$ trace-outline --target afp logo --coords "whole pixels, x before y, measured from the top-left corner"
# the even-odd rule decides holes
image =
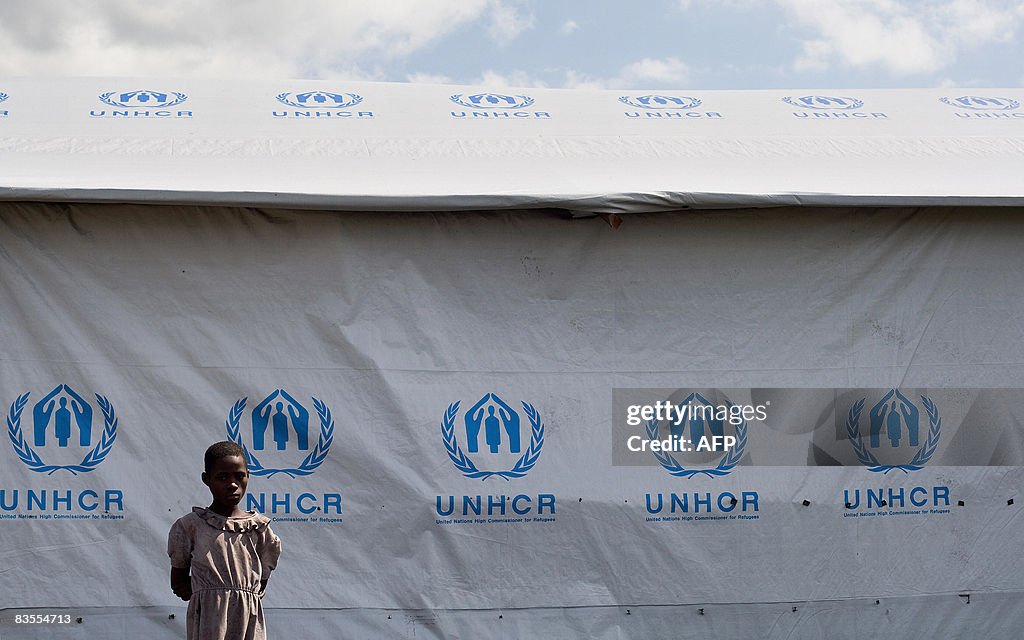
[[[674,418],[668,423],[669,440],[676,444],[666,449],[652,449],[652,453],[664,469],[676,477],[691,478],[695,476],[718,477],[729,475],[741,460],[747,444],[748,426],[746,420],[731,401],[723,396],[721,402],[714,404],[698,391],[693,391],[675,404]],[[683,466],[673,454],[673,450],[677,452],[684,452],[685,457],[698,462],[719,457],[716,465],[712,468]],[[647,421],[646,434],[649,441],[659,441],[660,428],[657,418]],[[727,424],[734,431],[734,435],[726,435]],[[726,442],[732,446],[723,446]],[[685,438],[689,431],[689,439]]]
[[[640,96],[623,96],[619,97],[619,101],[633,107],[648,109],[691,109],[699,106],[703,103],[699,98],[686,96],[652,95],[644,95]]]
[[[287,105],[305,109],[312,108],[323,108],[340,109],[354,106],[363,101],[362,97],[353,93],[336,93],[318,90],[303,92],[286,92],[276,95],[277,100]]]
[[[808,109],[831,110],[848,110],[862,108],[865,102],[857,98],[849,97],[835,97],[811,95],[800,97],[785,97],[781,99],[786,103],[796,107]]]
[[[955,98],[943,97],[939,100],[947,105],[962,109],[977,111],[1004,111],[1015,110],[1020,107],[1020,102],[1011,98],[997,97],[963,96]]]
[[[941,435],[941,419],[938,408],[930,398],[922,395],[920,407],[898,389],[890,389],[868,409],[868,438],[865,444],[861,420],[867,398],[863,398],[853,404],[849,412],[846,426],[849,439],[859,460],[869,471],[887,473],[895,469],[907,472],[920,470],[933,456]],[[910,449],[916,450],[909,463],[889,464],[880,461],[879,455],[887,458],[900,457],[898,453]],[[923,433],[925,420],[927,424],[927,433]]]
[[[101,101],[113,107],[134,108],[145,108],[160,109],[181,104],[187,100],[187,95],[179,92],[167,92],[148,90],[137,90],[122,92],[107,92],[99,96]]]
[[[441,434],[445,449],[455,468],[468,478],[485,479],[498,476],[507,479],[524,477],[538,462],[544,442],[544,425],[538,411],[529,402],[521,402],[522,412],[529,424],[529,440],[524,452],[523,445],[525,424],[520,413],[495,393],[486,393],[459,419],[460,401],[453,402],[448,407],[441,421]],[[469,454],[479,454],[487,459],[489,469],[481,469]],[[463,435],[466,450],[458,443]],[[509,468],[500,468],[509,463],[513,462]]]
[[[534,98],[526,95],[508,95],[493,93],[482,93],[473,95],[455,94],[449,97],[451,101],[462,106],[478,109],[522,109],[535,103]]]
[[[7,418],[8,436],[20,460],[32,471],[50,474],[62,470],[75,474],[91,472],[107,458],[116,440],[118,423],[114,408],[107,398],[95,393],[96,407],[67,384],[60,384],[30,407],[31,430],[27,438],[22,426],[23,417],[31,396],[30,392],[19,395],[10,408]],[[52,461],[55,457],[65,464],[55,464],[44,461],[39,451]]]
[[[242,446],[245,451],[250,475],[271,477],[280,473],[291,477],[312,475],[325,460],[333,443],[334,423],[329,407],[317,398],[310,397],[320,425],[319,435],[314,446],[310,448],[310,412],[306,407],[284,389],[275,389],[246,413],[247,397],[240,398],[232,407],[225,423],[228,439]],[[288,457],[288,451],[308,452],[297,465],[280,464]],[[265,465],[261,456],[269,461]]]

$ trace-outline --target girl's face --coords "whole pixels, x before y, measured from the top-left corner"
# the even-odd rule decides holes
[[[209,472],[203,473],[203,481],[210,489],[215,504],[234,511],[247,490],[248,476],[245,460],[239,456],[226,456],[214,462]]]

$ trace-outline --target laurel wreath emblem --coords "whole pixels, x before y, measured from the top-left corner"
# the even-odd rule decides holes
[[[111,106],[126,108],[144,108],[149,107],[162,109],[168,107],[177,105],[183,103],[187,98],[186,94],[178,92],[166,92],[170,95],[174,95],[175,99],[169,101],[161,104],[145,105],[126,105],[112,99],[111,96],[124,92],[112,91],[100,95],[99,97],[102,102]],[[164,93],[160,92],[149,91],[149,93]]]
[[[59,470],[69,471],[73,475],[93,471],[109,454],[116,439],[118,422],[113,406],[105,396],[94,394],[104,418],[104,429],[99,443],[88,452],[79,465],[47,465],[24,439],[20,423],[23,411],[29,399],[30,392],[17,397],[10,408],[7,420],[8,436],[19,458],[33,471],[50,475]]]
[[[841,105],[833,103],[823,104],[809,104],[801,101],[807,99],[823,98],[827,100],[835,100],[838,98],[827,96],[808,96],[793,98],[795,97],[788,96],[781,99],[786,103],[792,106],[805,109],[811,109],[848,110],[862,108],[865,102],[857,98],[848,97],[844,96],[838,99],[849,101],[846,105]]]
[[[499,95],[502,97],[515,99],[515,104],[475,104],[467,99],[463,99],[463,94],[455,94],[450,96],[450,101],[463,106],[476,109],[490,109],[494,108],[501,109],[518,109],[528,107],[535,103],[535,99],[529,96],[523,95],[513,95],[507,96],[500,94],[490,94],[493,95]]]
[[[544,425],[538,411],[531,405],[525,402],[520,402],[531,424],[531,439],[528,448],[520,457],[510,471],[481,471],[475,464],[462,450],[457,441],[454,430],[456,418],[461,401],[456,401],[448,406],[441,423],[441,433],[446,451],[454,466],[466,477],[484,480],[496,476],[506,479],[523,477],[531,470],[538,460],[544,443]]]
[[[947,105],[963,109],[978,110],[1017,110],[1020,106],[1020,102],[1011,98],[999,97],[995,99],[1003,102],[1000,104],[991,104],[983,106],[973,105],[957,101],[975,97],[976,96],[963,96],[960,98],[951,99],[947,97],[941,97],[940,101]]]
[[[659,451],[652,451],[659,463],[672,475],[677,477],[690,478],[702,474],[708,477],[717,477],[724,476],[730,473],[742,458],[747,441],[748,426],[746,420],[741,418],[741,423],[736,426],[736,432],[737,444],[719,462],[715,469],[693,468],[686,468],[679,464],[671,452]],[[657,440],[659,431],[658,421],[653,419],[648,422],[646,429],[648,440]],[[733,404],[727,400],[727,404],[731,410]]]
[[[250,475],[271,477],[277,474],[282,473],[291,477],[311,475],[323,462],[326,458],[332,445],[335,425],[329,407],[317,398],[311,397],[321,424],[320,436],[316,445],[297,468],[267,468],[259,460],[245,445],[240,435],[240,423],[247,401],[247,397],[243,397],[232,406],[225,424],[227,431],[228,439],[242,446],[245,454]]]
[[[636,108],[653,109],[691,109],[702,105],[702,100],[698,98],[689,96],[662,96],[648,95],[646,96],[622,96],[618,98],[620,102]],[[653,104],[642,102],[642,98],[664,98],[662,99],[674,98],[682,101],[682,103],[662,104]]]
[[[917,452],[909,464],[899,465],[882,465],[862,441],[859,425],[859,421],[866,398],[861,399],[852,406],[849,413],[846,427],[849,438],[860,463],[868,467],[868,471],[886,474],[890,471],[899,469],[905,473],[921,470],[933,456],[940,438],[941,430],[941,420],[935,403],[922,394],[921,398],[929,418],[929,429],[926,441]]]
[[[351,107],[363,101],[363,97],[357,94],[352,93],[336,94],[328,94],[331,95],[344,96],[348,99],[341,103],[329,104],[315,104],[317,105],[303,104],[289,99],[295,93],[291,92],[285,92],[277,95],[276,99],[281,102],[288,105],[304,109],[311,108],[316,108],[337,109]]]

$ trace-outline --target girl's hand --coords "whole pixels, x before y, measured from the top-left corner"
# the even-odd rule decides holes
[[[192,594],[190,572],[188,568],[178,568],[172,567],[170,577],[171,587],[174,594],[185,601],[189,601]]]

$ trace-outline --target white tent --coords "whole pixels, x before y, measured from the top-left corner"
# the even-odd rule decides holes
[[[166,532],[173,520],[209,498],[199,479],[204,448],[218,439],[239,439],[253,455],[249,505],[273,517],[285,551],[264,604],[275,637],[876,637],[1011,637],[1022,624],[1021,510],[1024,343],[1020,336],[1024,186],[1024,114],[1019,91],[1003,89],[809,92],[579,91],[302,82],[228,83],[127,79],[45,80],[0,81],[0,379],[8,436],[0,453],[0,637],[51,637],[54,625],[18,623],[15,617],[52,613],[70,616],[69,631],[90,638],[181,637],[185,611],[167,587]],[[694,392],[736,404],[771,405],[764,419],[727,427],[745,447],[735,457],[629,456],[624,440],[661,427],[626,424],[624,404],[672,401]],[[889,435],[867,412],[888,406],[887,389],[900,389],[921,414],[914,444],[882,453]],[[469,416],[476,403],[505,420],[498,455],[473,446]],[[277,444],[257,443],[255,409],[279,403],[293,411]],[[58,428],[57,404],[75,409]]]

